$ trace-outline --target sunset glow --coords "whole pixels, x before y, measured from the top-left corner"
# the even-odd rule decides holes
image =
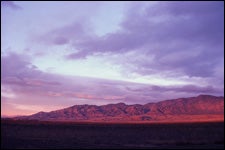
[[[49,111],[80,104],[87,104],[102,105],[112,103],[141,104],[174,98],[196,96],[202,94],[209,94],[217,96],[224,96],[224,2],[127,2],[51,2],[1,1],[1,8],[1,116],[29,115],[41,111]]]

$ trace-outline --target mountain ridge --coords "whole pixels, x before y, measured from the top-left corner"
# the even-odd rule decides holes
[[[195,97],[172,99],[162,101],[154,103],[149,103],[141,105],[142,104],[136,104],[128,105],[122,102],[114,104],[100,105],[101,106],[93,105],[86,105],[88,104],[80,105],[75,105],[65,108],[48,112],[39,112],[29,116],[17,117],[14,119],[26,119],[49,120],[53,120],[86,121],[165,121],[169,121],[186,120],[203,120],[207,120],[218,119],[223,120],[224,108],[224,97],[220,96],[219,97],[210,95],[200,95]]]

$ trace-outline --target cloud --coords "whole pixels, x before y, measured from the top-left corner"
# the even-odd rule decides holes
[[[124,49],[130,51],[134,51],[134,55],[146,55],[145,59],[152,58],[153,60],[149,62],[141,60],[136,61],[130,64],[137,66],[135,68],[144,68],[141,70],[137,69],[132,71],[145,75],[164,71],[179,72],[191,76],[198,76],[203,77],[212,76],[214,67],[218,64],[218,60],[223,57],[223,42],[224,37],[223,26],[224,25],[223,20],[223,7],[221,7],[221,3],[198,3],[186,2],[182,3],[178,2],[173,3],[167,2],[159,3],[154,6],[146,7],[142,13],[138,11],[131,12],[122,24],[122,25],[127,32],[125,35],[129,34],[129,37],[135,38],[132,40],[123,36],[114,37],[125,45],[117,49],[112,49],[112,51],[120,51]],[[116,45],[116,42],[111,41],[111,45]],[[112,34],[110,39],[116,35]],[[130,59],[136,59],[135,57]],[[199,9],[200,11],[195,11]]]
[[[222,93],[223,89],[218,89],[212,86],[207,86],[201,87],[203,86],[189,85],[172,86],[158,86],[154,85],[152,86],[144,86],[140,88],[134,88],[126,87],[127,90],[132,92],[141,93],[147,93],[151,94],[151,91],[165,92],[170,91],[177,92],[194,93],[202,93],[202,94],[206,93],[215,94]]]
[[[2,56],[2,72],[1,85],[8,86],[11,91],[20,95],[26,96],[45,96],[60,97],[62,98],[67,97],[77,99],[75,98],[92,99],[97,99],[110,100],[119,99],[121,92],[116,86],[113,91],[111,88],[102,87],[102,82],[106,83],[110,81],[105,80],[83,77],[76,77],[63,76],[55,74],[52,74],[41,71],[36,67],[33,67],[28,56],[13,53],[9,53],[8,55]],[[102,90],[105,88],[104,92]],[[5,93],[7,92],[2,91]]]
[[[6,7],[8,7],[14,10],[19,10],[23,8],[21,7],[13,2],[14,1],[1,1],[1,6]]]
[[[1,69],[2,73],[1,74],[1,78],[3,79],[7,77],[17,77],[19,79],[31,76],[37,76],[41,73],[38,69],[37,71],[37,67],[31,64],[29,58],[27,56],[18,54],[16,53],[10,53],[7,55],[5,55],[1,57]]]
[[[63,37],[56,37],[53,41],[54,44],[61,45],[68,43],[69,41],[67,38]]]
[[[149,100],[155,96],[156,96],[158,100],[162,99],[159,95],[165,92],[190,93],[195,95],[205,93],[219,95],[223,93],[221,88],[214,86],[198,86],[194,84],[187,84],[174,86],[174,85],[167,86],[149,85],[138,83],[127,82],[93,78],[73,76],[73,77],[54,74],[41,71],[36,67],[31,64],[28,56],[21,55],[13,53],[11,53],[5,56],[2,56],[2,75],[1,84],[6,85],[15,93],[21,93],[24,95],[33,95],[35,94],[44,96],[75,98],[93,99],[114,100],[125,100],[129,97],[148,96],[144,98]],[[140,102],[143,100],[141,98],[135,99]]]
[[[224,6],[223,2],[158,2],[152,4],[140,3],[137,8],[136,3],[130,4],[132,6],[120,24],[120,29],[102,36],[95,35],[88,21],[80,20],[68,25],[54,29],[44,35],[40,36],[40,41],[55,45],[65,44],[71,47],[71,53],[65,55],[65,59],[84,59],[88,56],[101,55],[117,55],[116,60],[107,60],[121,66],[129,73],[135,72],[141,75],[145,75],[163,73],[168,73],[172,76],[182,75],[186,75],[190,77],[212,77],[214,73],[214,69],[223,57],[224,53]],[[129,56],[130,52],[134,55]]]
[[[86,99],[101,100],[123,100],[126,98],[122,96],[114,96],[106,95],[104,96],[92,95],[84,93],[74,93],[73,95],[78,98]]]
[[[25,83],[28,85],[37,86],[50,86],[48,85],[53,86],[58,86],[62,84],[56,81],[48,81],[37,79],[27,79],[26,81],[25,79]]]
[[[56,28],[41,35],[37,35],[31,38],[35,41],[46,45],[63,45],[68,44],[72,45],[78,43],[86,38],[88,38],[89,33],[88,26],[85,20],[84,19],[80,19],[80,20],[61,27]]]
[[[11,98],[15,98],[16,96],[11,89],[5,86],[1,86],[1,95],[4,99]]]
[[[66,56],[65,58],[68,59],[82,59],[87,58],[85,57],[89,54],[88,53],[87,51],[82,51],[80,52],[72,53]]]

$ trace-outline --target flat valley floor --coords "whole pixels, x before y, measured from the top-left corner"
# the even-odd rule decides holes
[[[28,121],[1,120],[1,149],[26,149],[31,148],[60,149],[64,148],[79,149],[87,149],[91,148],[104,149],[152,149],[204,149],[224,149],[224,122],[204,123],[175,123],[171,124],[165,123],[145,123],[141,124],[123,123],[106,123],[64,122],[50,122]]]

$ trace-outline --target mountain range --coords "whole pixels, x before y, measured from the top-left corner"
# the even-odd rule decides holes
[[[15,117],[14,119],[42,120],[53,121],[82,121],[113,122],[160,122],[172,122],[209,121],[224,121],[224,97],[220,97],[208,95],[200,95],[196,97],[182,98],[166,100],[154,103],[149,103],[142,105],[139,104],[127,105],[124,103],[111,104],[99,106],[93,105],[75,105],[71,107],[66,108],[49,112],[41,112],[28,116]]]

